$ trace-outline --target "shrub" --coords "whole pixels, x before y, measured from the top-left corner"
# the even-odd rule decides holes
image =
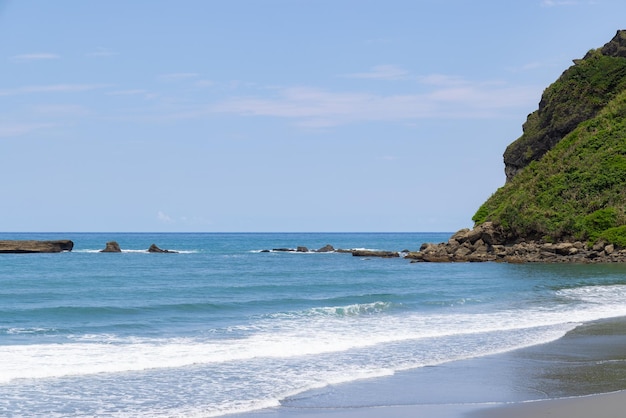
[[[599,236],[599,238],[604,240],[618,247],[622,248],[626,248],[626,225],[621,225],[621,226],[610,228],[602,232]]]

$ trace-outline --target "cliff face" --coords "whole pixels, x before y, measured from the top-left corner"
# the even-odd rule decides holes
[[[588,52],[584,58],[579,60],[562,74],[559,79],[544,91],[537,110],[529,115],[523,127],[523,136],[508,146],[504,154],[505,171],[508,182],[512,180],[521,170],[533,161],[538,160],[581,123],[594,117],[618,94],[626,89],[626,30],[619,30],[612,40],[599,49]]]
[[[480,208],[473,218],[477,226],[489,221],[502,231],[502,244],[533,240],[541,242],[587,241],[591,244],[602,240],[619,248],[626,248],[626,31],[618,31],[615,37],[601,49],[593,50],[563,73],[559,79],[545,90],[537,111],[531,114],[524,126],[524,135],[508,147],[504,155],[506,165],[507,183],[493,194]]]

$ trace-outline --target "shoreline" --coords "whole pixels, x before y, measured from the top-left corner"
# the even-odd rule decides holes
[[[626,316],[584,323],[556,341],[503,353],[400,372],[392,376],[358,381],[309,391],[283,401],[281,406],[247,413],[228,415],[236,418],[347,418],[384,416],[391,418],[427,417],[432,418],[528,418],[533,417],[572,418],[593,416],[597,418],[621,417],[626,399]]]

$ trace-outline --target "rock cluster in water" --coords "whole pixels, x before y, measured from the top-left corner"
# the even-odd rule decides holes
[[[391,258],[400,257],[400,253],[392,251],[371,250],[357,249],[335,249],[332,245],[328,244],[316,250],[311,250],[304,246],[299,246],[295,248],[275,248],[271,250],[262,250],[263,253],[276,252],[293,252],[306,253],[310,252],[321,253],[331,252],[342,253],[350,253],[354,256],[361,257],[370,257]]]
[[[105,248],[99,252],[110,253],[118,253],[122,252],[121,248],[118,242],[114,241],[106,242]],[[147,251],[147,252],[152,253],[177,253],[177,251],[168,250],[160,248],[154,244],[151,244]]]

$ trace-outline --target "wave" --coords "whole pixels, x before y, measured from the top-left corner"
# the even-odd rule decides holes
[[[37,344],[0,346],[0,383],[19,378],[38,378],[180,367],[198,364],[223,364],[260,359],[284,359],[323,355],[333,356],[355,350],[382,350],[398,344],[424,345],[429,348],[420,355],[426,357],[417,362],[408,358],[402,365],[397,364],[393,367],[416,367],[426,364],[454,359],[446,352],[452,348],[446,341],[451,339],[463,341],[454,357],[482,355],[545,342],[562,336],[582,322],[608,317],[626,315],[626,304],[615,297],[615,302],[606,307],[601,304],[565,304],[558,309],[510,310],[477,314],[392,314],[393,305],[385,302],[318,308],[292,313],[268,315],[249,324],[230,327],[217,338],[151,338],[125,337],[108,334],[76,337],[74,342],[63,344]],[[490,345],[475,342],[490,335]],[[623,286],[609,288],[620,294],[626,290]],[[399,352],[394,355],[400,359],[404,354]],[[495,338],[505,334],[508,338]]]
[[[148,253],[147,249],[143,250],[131,249],[122,249],[120,253],[139,254],[153,254],[149,252]],[[73,249],[72,252],[75,253],[102,253],[102,248],[99,249]],[[183,250],[169,249],[172,253],[187,254],[196,254],[202,251],[196,250]]]
[[[280,318],[285,319],[290,319],[312,317],[316,316],[347,317],[352,317],[364,315],[372,315],[386,312],[393,308],[396,305],[389,302],[376,301],[378,302],[358,304],[353,304],[342,306],[314,307],[306,310],[291,312],[266,314],[264,317],[276,319]]]
[[[59,332],[60,330],[56,328],[32,327],[11,327],[9,328],[0,328],[0,335],[4,334],[7,335],[44,335],[55,334]]]
[[[383,250],[375,248],[356,247],[352,248],[340,249],[338,248],[333,251],[318,251],[315,249],[309,249],[306,251],[299,251],[295,248],[284,247],[286,248],[274,249],[257,249],[248,251],[251,253],[274,253],[297,254],[341,254],[348,253],[348,254],[352,251],[370,251],[374,252]]]
[[[220,330],[219,335],[205,333],[201,336],[170,338],[132,337],[112,333],[73,335],[63,344],[28,344],[0,345],[0,390],[10,391],[29,382],[17,379],[34,379],[32,385],[47,385],[45,378],[67,378],[66,382],[86,382],[78,377],[90,375],[89,382],[98,381],[96,388],[103,391],[110,386],[105,383],[129,379],[123,395],[136,386],[134,372],[142,372],[142,390],[154,390],[161,383],[165,394],[184,376],[193,376],[193,390],[198,399],[213,399],[203,416],[214,416],[274,405],[291,394],[314,388],[363,378],[392,374],[398,371],[502,352],[558,339],[583,322],[626,315],[626,284],[565,289],[554,292],[556,301],[540,306],[507,307],[489,312],[473,313],[464,309],[424,312],[408,311],[378,295],[379,299],[366,303],[340,303],[330,306],[316,307],[249,318],[251,322]],[[34,328],[14,329],[12,332],[47,332]],[[194,304],[183,304],[179,309],[205,309]],[[190,409],[183,415],[194,416]],[[162,376],[173,376],[170,382]],[[148,380],[154,371],[155,380]]]
[[[568,289],[562,289],[556,292],[557,296],[582,303],[595,304],[606,306],[618,305],[626,301],[626,285],[608,285],[604,286],[586,286]]]

